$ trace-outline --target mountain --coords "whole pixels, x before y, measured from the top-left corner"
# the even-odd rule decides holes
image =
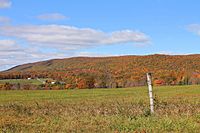
[[[62,59],[57,59],[39,62],[26,64],[14,67],[6,71],[0,73],[0,79],[11,78],[25,78],[29,77],[36,78],[34,77],[46,78],[50,78],[66,82],[69,87],[75,87],[87,84],[91,85],[91,87],[128,87],[141,85],[145,85],[146,81],[145,73],[149,72],[153,73],[154,83],[161,85],[168,84],[168,85],[181,84],[196,84],[200,83],[199,77],[200,73],[200,54],[192,55],[166,55],[154,54],[156,55],[136,56],[129,56],[107,57],[77,57]]]

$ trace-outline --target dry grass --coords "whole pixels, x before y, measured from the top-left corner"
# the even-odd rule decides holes
[[[181,86],[179,87],[161,87],[155,88],[156,97],[155,100],[155,108],[156,112],[154,115],[150,115],[148,97],[146,88],[115,89],[91,90],[78,90],[56,91],[0,91],[0,131],[3,132],[192,132],[200,132],[200,99],[198,96],[200,92],[199,86]]]

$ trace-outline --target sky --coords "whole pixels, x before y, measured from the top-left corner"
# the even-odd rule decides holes
[[[174,55],[179,54],[200,54],[200,7],[199,9],[200,1],[198,0],[61,0],[57,1],[53,0],[0,0],[0,71],[10,68],[17,65],[39,61],[58,58],[64,58],[80,56],[90,56],[94,57],[99,56],[139,55],[160,54],[170,54]]]

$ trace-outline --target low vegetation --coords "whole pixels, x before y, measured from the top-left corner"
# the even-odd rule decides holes
[[[107,89],[61,90],[50,91],[46,90],[18,91],[0,91],[0,131],[3,132],[103,132],[160,132],[185,132],[198,133],[200,130],[200,86],[175,86],[167,87],[154,87],[155,103],[155,114],[151,115],[149,111],[149,101],[147,89],[146,87],[115,89]]]
[[[41,85],[42,83],[43,82],[36,79],[28,79],[30,80],[26,79],[6,79],[4,80],[0,80],[0,84],[10,83],[11,84],[28,84],[37,85]],[[47,79],[42,80],[44,81]]]
[[[0,90],[62,90],[67,88],[65,88],[65,84],[66,83],[57,81],[50,79],[41,79],[38,78],[34,79],[8,79],[0,80]]]

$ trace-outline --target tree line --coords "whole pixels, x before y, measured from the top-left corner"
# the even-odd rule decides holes
[[[153,77],[154,85],[181,85],[200,84],[200,55],[173,56],[161,55],[150,55],[148,56],[127,56],[117,57],[95,58],[72,58],[60,60],[55,60],[24,65],[14,68],[9,71],[3,72],[0,73],[0,80],[6,79],[10,79],[45,78],[50,78],[54,80],[63,82],[65,83],[64,87],[60,87],[60,89],[72,89],[77,88],[81,89],[88,88],[122,88],[138,86],[142,86],[146,85],[146,73],[149,72],[153,73]]]

